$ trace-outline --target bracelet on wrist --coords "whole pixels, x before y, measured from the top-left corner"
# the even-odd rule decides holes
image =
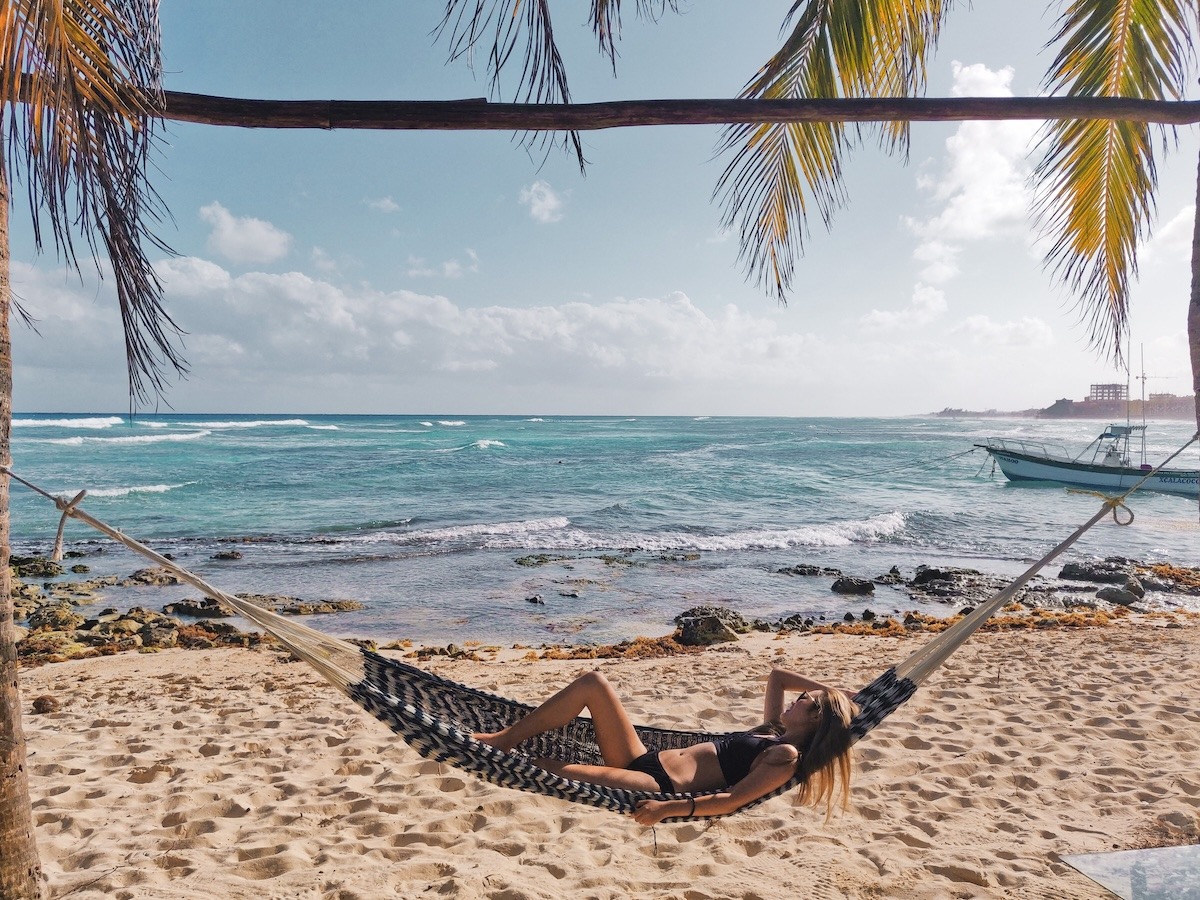
[[[688,814],[689,817],[694,816],[696,807],[696,799],[694,798],[690,798],[690,808]]]

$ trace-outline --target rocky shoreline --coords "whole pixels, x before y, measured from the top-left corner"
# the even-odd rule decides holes
[[[85,575],[88,567],[77,563],[68,569],[44,557],[15,557],[11,560],[18,657],[26,666],[133,651],[148,652],[169,648],[259,647],[276,644],[268,634],[244,632],[222,619],[232,615],[209,597],[167,603],[157,611],[138,606],[122,612],[110,607],[88,615],[84,610],[103,601],[105,587],[180,584],[176,577],[162,568],[141,569],[122,579],[113,575],[77,581],[57,580],[67,573]],[[527,649],[537,658],[657,657],[736,640],[750,631],[786,633],[803,632],[893,636],[943,630],[1010,583],[1008,578],[970,569],[920,566],[907,578],[896,568],[872,578],[855,577],[827,567],[799,564],[777,570],[779,576],[822,581],[832,593],[861,598],[869,605],[877,585],[901,591],[913,600],[942,602],[952,607],[944,617],[897,609],[885,613],[865,605],[861,613],[846,612],[840,620],[798,615],[771,620],[749,619],[730,607],[699,606],[678,614],[673,634],[600,646],[556,644]],[[1170,595],[1200,595],[1200,569],[1148,564],[1116,556],[1102,560],[1062,565],[1056,577],[1038,576],[984,627],[990,629],[1103,626],[1139,613],[1157,618],[1200,617],[1185,610],[1151,611],[1141,606],[1148,592],[1170,605]],[[288,595],[238,595],[283,615],[333,614],[365,608],[356,600],[307,601]],[[480,659],[482,642],[415,648],[411,642],[398,639],[383,649],[401,649],[416,657],[443,656]]]

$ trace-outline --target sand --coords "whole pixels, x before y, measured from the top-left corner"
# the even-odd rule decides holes
[[[645,829],[616,814],[491,786],[420,757],[304,666],[271,651],[219,650],[134,654],[47,666],[21,673],[33,808],[50,896],[79,898],[626,898],[1097,898],[1111,896],[1059,860],[1060,855],[1197,842],[1200,823],[1200,625],[1128,620],[1111,627],[977,635],[912,700],[860,745],[852,809],[831,819],[782,797],[706,827],[691,823]],[[454,679],[525,700],[536,700],[589,668],[601,668],[626,699],[635,719],[669,727],[728,730],[756,722],[768,668],[777,663],[850,687],[861,685],[929,637],[756,636],[698,655],[657,660],[527,661],[511,650],[493,662],[431,660],[421,664]],[[28,710],[38,695],[53,695],[62,708],[39,715]]]

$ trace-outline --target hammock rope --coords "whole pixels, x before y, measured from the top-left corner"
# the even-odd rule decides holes
[[[590,718],[578,718],[564,727],[537,735],[509,753],[475,740],[471,733],[499,731],[526,715],[533,707],[452,681],[324,633],[216,588],[194,573],[79,508],[86,490],[69,500],[53,495],[0,465],[0,472],[53,502],[62,514],[55,546],[59,548],[66,518],[75,518],[152,561],[232,611],[253,622],[318,671],[328,681],[406,740],[423,757],[452,765],[499,786],[523,790],[624,813],[633,812],[640,800],[702,797],[719,791],[672,793],[618,789],[564,778],[534,764],[535,757],[590,764],[603,764]],[[1134,518],[1124,501],[1160,468],[1200,438],[1200,431],[1181,449],[1118,497],[1106,497],[1100,510],[996,595],[859,691],[853,698],[861,709],[850,725],[852,742],[857,742],[912,696],[918,688],[945,660],[1047,565],[1110,513],[1118,525],[1129,525]],[[680,748],[716,739],[726,733],[691,732],[634,726],[643,743],[654,749]],[[797,787],[801,779],[797,776],[778,789],[740,808],[748,809]],[[680,816],[663,821],[698,820],[704,816]],[[1130,514],[1126,520],[1117,515],[1121,508]]]

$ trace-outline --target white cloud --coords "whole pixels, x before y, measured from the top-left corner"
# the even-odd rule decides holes
[[[406,274],[410,277],[431,277],[438,274],[437,270],[428,266],[425,260],[420,257],[410,255],[407,260]]]
[[[78,402],[91,387],[108,379],[116,387],[111,393],[116,403],[107,408],[119,408],[126,393],[123,337],[111,277],[96,285],[90,272],[88,283],[81,283],[78,277],[66,275],[62,269],[46,271],[13,259],[11,266],[11,286],[24,307],[36,320],[37,333],[22,327],[14,321],[12,340],[15,397],[25,404],[36,404],[45,409],[64,409]],[[39,403],[41,396],[53,398]]]
[[[961,337],[975,344],[993,347],[998,345],[1025,348],[1045,348],[1054,345],[1053,331],[1046,323],[1039,319],[1031,317],[1023,317],[1019,320],[1007,322],[997,322],[985,315],[976,315],[969,317],[951,329],[951,334]]]
[[[62,271],[48,272],[14,259],[11,263],[10,280],[13,292],[26,310],[35,320],[70,323],[81,326],[80,339],[88,337],[92,328],[104,318],[101,309],[78,279],[65,275]]]
[[[919,276],[925,283],[942,284],[952,279],[959,271],[956,260],[960,252],[960,247],[941,240],[934,239],[921,242],[912,254],[915,259],[926,264],[919,272]]]
[[[398,212],[401,208],[399,204],[390,196],[376,198],[369,198],[364,201],[369,208],[386,213],[393,213]]]
[[[920,276],[927,281],[943,283],[957,273],[952,261],[962,243],[1006,235],[1025,235],[1031,196],[1028,184],[1031,167],[1028,156],[1038,124],[1019,121],[1015,122],[964,122],[946,142],[946,159],[940,171],[931,174],[927,168],[918,179],[919,186],[931,195],[937,206],[929,217],[905,219],[908,226],[921,240],[913,254],[916,259],[930,264]],[[978,64],[967,66],[955,61],[953,93],[959,96],[1011,96],[1012,70],[1008,68],[996,72]]]
[[[217,201],[200,208],[200,218],[213,227],[206,244],[210,250],[236,263],[248,264],[273,262],[287,255],[292,239],[290,235],[266,221],[250,217],[236,217]]]
[[[438,265],[428,265],[424,259],[414,256],[408,257],[406,273],[409,277],[422,278],[439,276],[450,279],[462,278],[464,274],[478,272],[478,255],[472,249],[467,249],[465,253],[466,261],[455,258],[444,261]]]
[[[923,284],[917,284],[914,289],[909,305],[904,310],[894,311],[873,310],[860,319],[861,324],[868,329],[882,330],[898,328],[907,328],[928,325],[941,316],[946,310],[945,294],[939,289]]]
[[[988,69],[984,64],[964,65],[957,61],[952,61],[953,84],[950,91],[953,96],[980,97],[984,96],[999,97],[1012,95],[1011,84],[1015,73],[1011,67],[1005,67],[997,71]]]
[[[220,291],[228,287],[231,279],[229,273],[215,263],[195,257],[179,257],[164,260],[158,263],[154,267],[163,284],[164,292],[173,295],[193,296]]]
[[[364,286],[342,287],[295,272],[276,274],[256,272],[222,278],[211,263],[204,276],[187,282],[185,291],[168,293],[167,304],[188,334],[188,354],[195,380],[280,382],[319,373],[332,379],[362,377],[408,385],[440,375],[469,395],[492,386],[544,384],[588,394],[654,390],[663,385],[698,396],[709,390],[771,390],[780,383],[798,384],[816,371],[813,338],[783,331],[782,320],[728,306],[713,315],[702,310],[682,293],[647,299],[560,303],[525,308],[508,306],[466,307],[440,296],[402,290],[382,292]]]
[[[1189,257],[1195,223],[1196,208],[1193,204],[1184,207],[1172,218],[1157,229],[1152,237],[1140,248],[1139,263],[1157,263],[1161,261],[1171,261]]]
[[[547,181],[539,180],[521,190],[519,197],[520,203],[527,207],[532,218],[540,223],[552,223],[560,220],[564,217],[563,202],[562,196],[558,195]]]
[[[314,266],[320,271],[329,273],[336,272],[339,268],[337,263],[322,247],[316,246],[311,250],[311,258]]]

